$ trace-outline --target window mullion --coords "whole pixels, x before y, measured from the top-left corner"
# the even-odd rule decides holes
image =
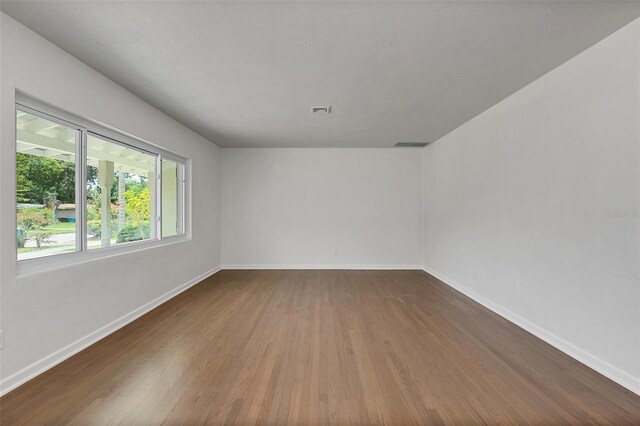
[[[179,212],[178,221],[179,219],[178,225],[179,235],[186,235],[186,222],[185,218],[186,208],[186,164],[182,163],[178,163],[180,172],[179,173],[178,198],[179,206],[178,208]]]
[[[155,224],[155,237],[158,241],[162,239],[161,221],[162,191],[162,181],[161,177],[162,169],[162,155],[158,154],[156,157],[156,168],[155,179],[156,189],[155,191],[156,195],[155,204],[154,202],[155,210],[154,214]]]
[[[81,242],[81,251],[86,252],[87,250],[87,191],[87,133],[85,128],[80,130],[81,137],[80,148],[80,165],[81,169],[80,174],[79,190],[80,194],[80,200],[75,204],[80,207],[75,210],[78,212],[76,220],[80,220],[80,230],[79,234]]]
[[[83,251],[82,225],[82,195],[81,186],[83,170],[82,163],[82,151],[81,147],[83,138],[81,129],[77,128],[75,135],[75,215],[75,228],[76,238],[75,245],[76,251]]]

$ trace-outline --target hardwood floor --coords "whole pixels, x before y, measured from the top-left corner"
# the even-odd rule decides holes
[[[525,423],[534,424],[585,423],[640,424],[640,398],[420,271],[317,271],[222,271],[0,399],[1,425],[74,423],[81,424],[192,424],[197,423],[270,424],[428,424]]]

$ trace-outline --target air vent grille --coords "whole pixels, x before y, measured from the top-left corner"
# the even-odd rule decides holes
[[[311,107],[311,112],[314,113],[327,113],[325,114],[331,113],[331,106],[315,106]]]
[[[425,142],[399,142],[397,143],[396,143],[395,147],[424,147],[430,144],[431,143]]]

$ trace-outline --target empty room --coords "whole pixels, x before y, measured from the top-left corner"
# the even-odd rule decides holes
[[[152,425],[235,424],[308,425],[640,424],[640,1],[136,1],[0,0],[0,425]]]

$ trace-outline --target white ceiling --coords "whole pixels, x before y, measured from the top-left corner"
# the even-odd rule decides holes
[[[2,10],[123,86],[220,146],[325,146],[388,147],[397,142],[434,141],[628,23],[640,16],[640,2],[526,2],[460,1],[438,2],[138,2],[74,2],[56,1],[2,1]],[[314,105],[332,105],[331,115],[312,115],[309,108]]]

